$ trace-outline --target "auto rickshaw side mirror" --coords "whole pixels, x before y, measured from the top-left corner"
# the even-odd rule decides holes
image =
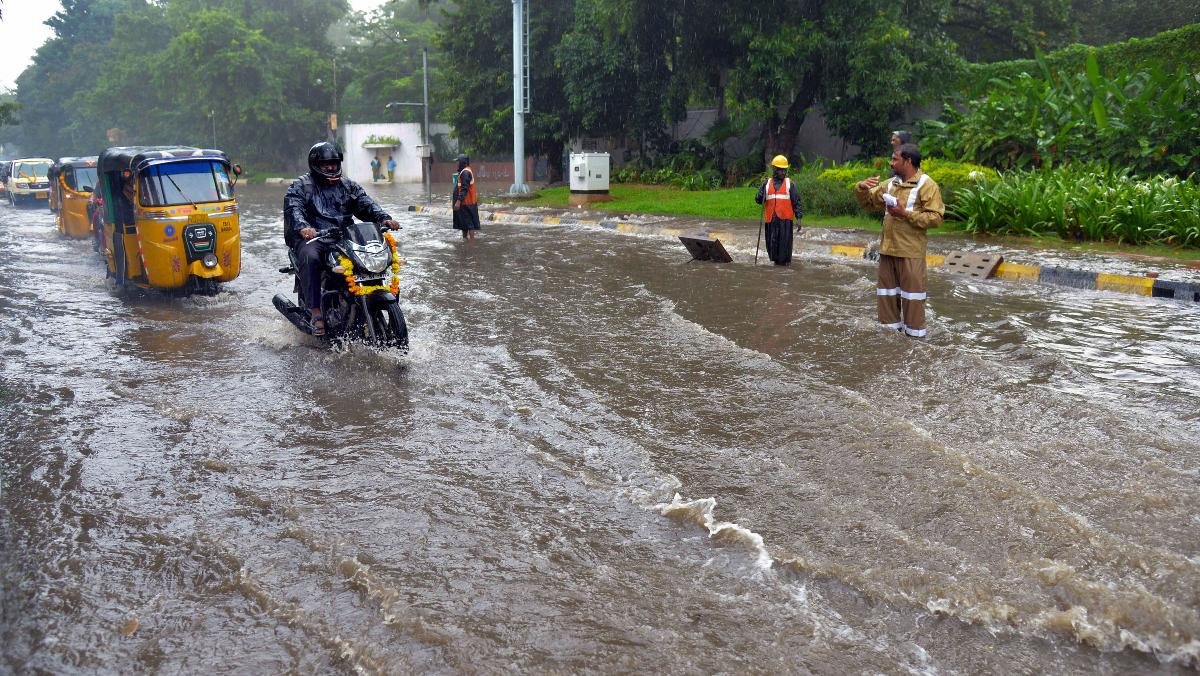
[[[237,176],[242,176],[243,170],[240,164],[233,164],[233,173]]]

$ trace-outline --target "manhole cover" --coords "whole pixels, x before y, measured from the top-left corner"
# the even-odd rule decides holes
[[[996,268],[1003,260],[1002,255],[990,254],[980,254],[961,251],[951,251],[946,256],[941,268],[954,273],[981,279],[989,277],[993,274]]]

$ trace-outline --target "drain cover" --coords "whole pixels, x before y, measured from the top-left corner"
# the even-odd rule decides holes
[[[992,254],[979,254],[962,251],[952,251],[946,255],[942,268],[951,272],[971,277],[983,279],[991,276],[997,267],[1003,260],[1003,256]]]
[[[679,238],[692,256],[694,260],[709,261],[727,263],[733,260],[727,252],[719,239],[709,237],[680,235]]]

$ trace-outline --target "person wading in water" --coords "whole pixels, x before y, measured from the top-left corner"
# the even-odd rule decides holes
[[[458,171],[456,177],[452,198],[453,218],[453,227],[462,231],[462,238],[473,240],[477,231],[481,229],[478,211],[478,201],[476,188],[468,155],[460,154],[456,159]]]
[[[798,190],[787,176],[789,165],[787,158],[781,154],[772,159],[773,174],[758,191],[755,199],[757,203],[763,205],[763,222],[766,232],[766,244],[768,256],[776,265],[784,266],[790,264],[793,245],[793,227],[798,233],[803,213],[802,206]]]

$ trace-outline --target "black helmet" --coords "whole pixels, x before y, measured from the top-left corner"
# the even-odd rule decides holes
[[[469,165],[470,161],[469,156],[465,154],[460,154],[456,157],[456,161],[460,167]]]
[[[330,142],[320,142],[313,145],[308,152],[308,165],[311,173],[315,176],[320,176],[330,180],[337,180],[341,178],[341,164],[343,160],[343,155],[340,149],[334,144]],[[335,160],[339,165],[336,171],[329,173],[324,172],[319,169],[318,164]]]

